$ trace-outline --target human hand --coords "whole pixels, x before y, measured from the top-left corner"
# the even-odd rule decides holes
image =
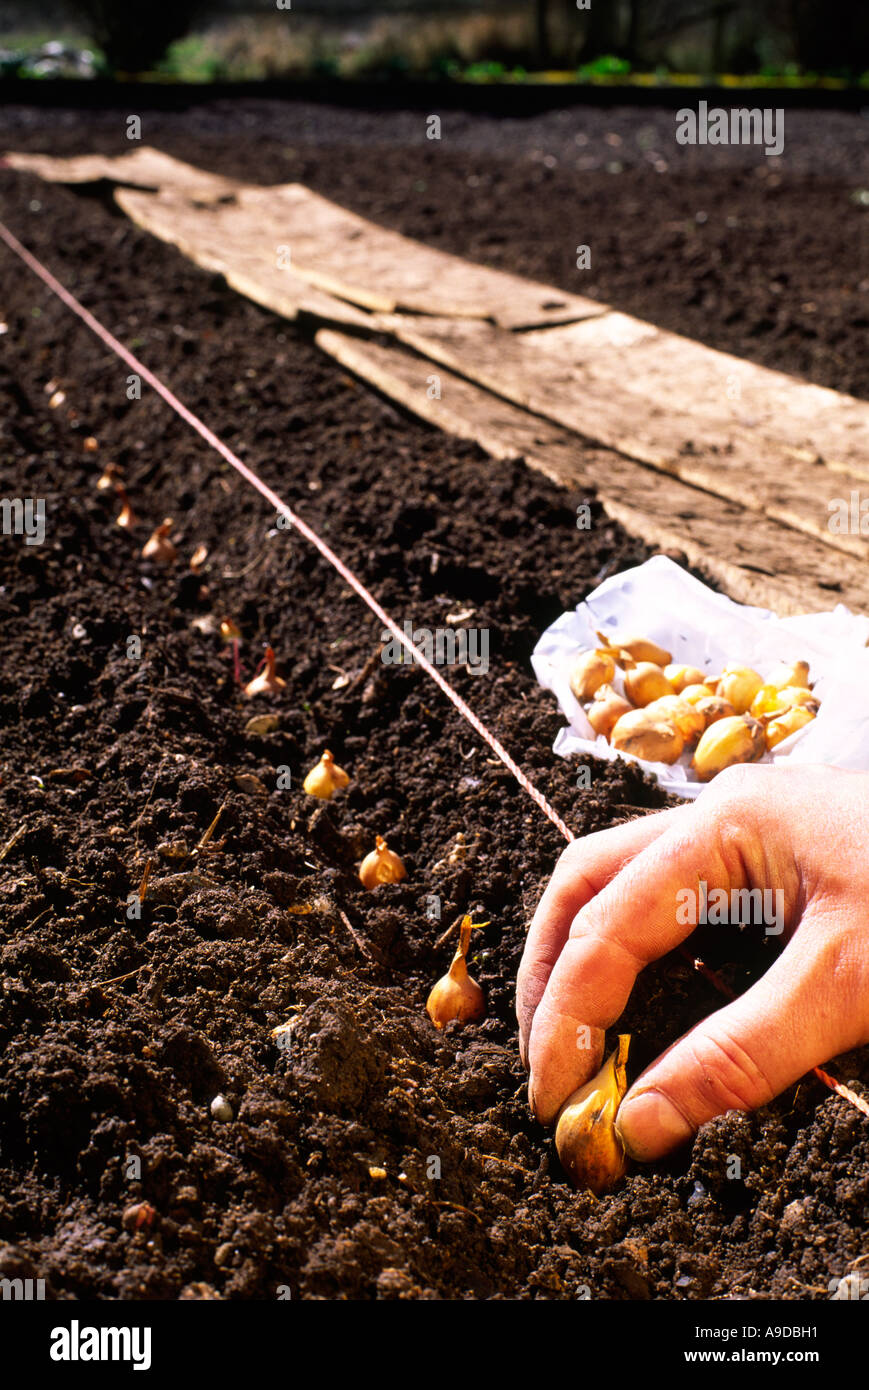
[[[688,1139],[701,1124],[730,1109],[751,1110],[768,1102],[817,1064],[869,1041],[869,774],[811,765],[751,765],[726,769],[693,803],[574,841],[563,853],[532,921],[518,976],[517,1003],[522,1059],[530,1069],[529,1099],[540,1122],[552,1123],[566,1098],[600,1069],[605,1032],[622,1014],[639,970],[681,944],[694,928],[677,923],[678,895],[705,880],[709,889],[781,889],[784,907],[782,949],[763,976],[740,997],[709,1016],[670,1047],[634,1083],[618,1110],[617,1129],[629,1155],[651,1161]]]

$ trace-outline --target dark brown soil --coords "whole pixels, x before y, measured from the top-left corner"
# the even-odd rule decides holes
[[[869,1131],[861,1116],[811,1078],[756,1115],[722,1117],[670,1163],[631,1173],[620,1191],[600,1202],[565,1185],[548,1136],[529,1118],[511,1004],[526,922],[562,845],[559,835],[419,669],[379,662],[379,626],[331,569],[155,398],[126,401],[126,369],[3,250],[2,495],[47,498],[48,537],[41,547],[1,538],[0,1039],[0,1275],[45,1278],[50,1298],[304,1298],[621,1298],[823,1297],[861,1252],[869,1212]],[[53,270],[339,550],[398,621],[435,629],[459,609],[490,631],[492,670],[482,678],[455,667],[448,674],[579,834],[665,804],[660,792],[624,765],[594,765],[591,792],[575,790],[576,769],[549,752],[561,718],[534,681],[527,658],[541,628],[607,574],[647,556],[594,506],[592,532],[577,531],[573,498],[520,464],[504,465],[406,419],[322,357],[300,331],[239,298],[116,215],[101,199],[0,170],[0,215]],[[177,130],[167,149],[226,172],[304,178],[348,203],[458,250],[492,258],[510,207],[498,261],[570,285],[553,251],[534,247],[547,199],[525,162],[489,164],[499,194],[484,228],[450,196],[471,172],[469,156],[425,154],[429,215],[384,192],[378,151],[304,150],[262,161],[268,129],[220,142],[217,113],[208,140]],[[756,182],[727,174],[717,197],[747,222],[774,212],[784,230],[772,258],[783,281],[781,332],[728,322],[728,304],[743,294],[760,323],[766,307],[725,259],[702,337],[865,393],[867,364],[848,360],[849,381],[831,379],[851,340],[837,317],[816,313],[817,337],[804,335],[796,301],[809,292],[820,307],[834,274],[800,249],[830,237],[847,258],[852,225],[825,205],[802,185],[765,202]],[[678,955],[645,972],[621,1024],[635,1035],[638,1067],[718,1004],[714,990]],[[592,202],[598,234],[623,247],[624,305],[647,313],[668,300],[682,330],[695,333],[707,277],[692,259],[646,264],[602,185]],[[436,1033],[423,1011],[428,990],[451,956],[437,936],[464,910],[491,924],[474,936],[472,969],[488,997],[485,1022]],[[207,623],[228,613],[241,625],[247,678],[271,640],[288,683],[283,696],[245,703],[233,682],[231,659]],[[697,198],[693,188],[653,177],[632,189],[652,241]],[[697,949],[738,989],[765,963],[761,943],[697,939]],[[354,870],[379,832],[406,860],[407,883],[364,892]],[[300,781],[325,746],[353,775],[348,793],[326,805],[304,796]],[[140,545],[162,516],[174,516],[183,562],[167,574],[140,561]],[[140,524],[131,536],[114,526],[115,503],[93,485],[106,460],[122,467]],[[74,117],[27,131],[32,148],[108,147]],[[843,1079],[869,1079],[866,1050],[836,1061]],[[280,716],[274,733],[248,735],[246,720],[268,710]],[[150,883],[139,921],[126,911],[150,860]],[[577,182],[568,174],[552,188],[555,221]],[[198,543],[210,547],[206,569],[196,578],[185,562]],[[290,1050],[278,1049],[269,1030],[293,1018]],[[211,1118],[216,1094],[225,1094],[234,1118]],[[221,806],[223,813],[209,846],[193,852]],[[50,380],[67,393],[62,408],[48,408]],[[429,895],[441,898],[440,924],[425,915]],[[592,290],[615,299],[603,268]],[[399,171],[422,156],[394,152]]]

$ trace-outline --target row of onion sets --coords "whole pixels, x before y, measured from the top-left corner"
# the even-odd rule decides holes
[[[430,1018],[437,1028],[443,1028],[449,1021],[474,1022],[484,1017],[485,1001],[482,989],[467,970],[467,955],[474,923],[467,914],[462,921],[458,946],[448,972],[435,984],[429,995],[426,1007]],[[365,889],[373,889],[384,884],[398,883],[406,877],[406,869],[400,857],[390,849],[383,838],[377,835],[374,849],[363,859],[359,869],[359,878]],[[305,793],[320,799],[331,799],[335,793],[346,788],[350,781],[348,773],[335,763],[332,753],[325,749],[319,761],[306,776],[303,786]]]
[[[595,733],[604,736],[616,750],[650,762],[673,764],[687,751],[693,750],[690,765],[701,781],[708,781],[729,765],[755,761],[816,718],[821,703],[809,683],[809,665],[804,661],[779,664],[765,674],[735,662],[727,664],[719,676],[710,676],[697,667],[672,662],[671,654],[648,639],[632,637],[610,641],[597,632],[600,647],[581,653],[573,665],[569,679],[571,691],[581,704]],[[619,674],[621,691],[613,684]]]
[[[449,970],[434,986],[427,1001],[427,1011],[436,1027],[443,1028],[450,1021],[468,1022],[481,1020],[485,1012],[485,1001],[482,989],[469,975],[466,962],[473,924],[467,915],[461,925],[459,943]],[[378,834],[375,838],[375,848],[363,859],[359,868],[359,879],[366,889],[401,882],[407,875],[401,859]],[[350,784],[349,774],[337,764],[330,750],[324,750],[318,762],[308,773],[303,784],[305,793],[319,799],[330,799]],[[178,550],[172,539],[174,520],[166,517],[152,532],[141,549],[141,559],[165,568],[175,566],[179,559]],[[127,531],[134,531],[138,523],[120,471],[115,463],[107,463],[96,484],[98,491],[114,493],[120,507],[115,524]],[[277,659],[274,649],[269,644],[265,649],[261,667],[242,688],[246,698],[280,695],[288,683],[277,672]],[[239,651],[242,634],[237,624],[228,616],[219,623],[220,638],[232,649],[236,684],[242,684]],[[189,559],[189,568],[198,573],[207,559],[207,547],[197,546]],[[94,439],[86,452],[96,452],[98,442]]]
[[[621,1035],[616,1049],[595,1077],[566,1099],[556,1123],[555,1144],[562,1166],[574,1186],[602,1195],[614,1187],[627,1170],[627,1158],[614,1126],[618,1107],[627,1088],[626,1073],[629,1035]],[[482,989],[467,971],[467,956],[474,924],[467,914],[461,922],[459,943],[448,972],[432,987],[426,1006],[430,1019],[439,1030],[449,1021],[473,1022],[483,1018],[486,1003]],[[375,850],[365,857],[359,869],[360,881],[369,889],[403,880],[407,875],[402,861],[378,835]],[[326,749],[304,780],[304,792],[321,799],[330,799],[349,785],[349,774],[335,763],[332,753]]]
[[[566,1100],[556,1124],[555,1144],[563,1167],[573,1185],[601,1194],[613,1188],[627,1169],[627,1160],[615,1129],[616,1111],[626,1088],[625,1068],[629,1038],[621,1036],[616,1049],[596,1077]],[[448,1022],[469,1023],[481,1020],[485,1013],[485,993],[468,971],[467,960],[473,929],[484,926],[465,915],[461,921],[458,944],[448,971],[434,984],[427,998],[426,1011],[435,1027],[442,1030]],[[615,675],[615,660],[609,648],[588,654],[577,664],[574,693],[594,699],[594,718],[621,700],[620,717],[653,700],[639,698],[652,689],[649,654],[619,649],[619,661],[631,663],[624,680],[635,692],[631,702],[621,699],[609,683]],[[253,678],[243,683],[239,655],[242,633],[232,618],[225,616],[219,625],[220,638],[232,651],[235,681],[246,698],[279,697],[288,684],[278,673],[275,650],[269,645]],[[366,890],[403,881],[408,874],[401,859],[378,834],[373,849],[363,858],[357,873]],[[338,764],[327,748],[303,780],[304,793],[320,800],[330,800],[350,786],[350,774]],[[169,569],[181,560],[172,537],[173,519],[167,517],[151,532],[141,549],[142,560]],[[96,487],[113,493],[120,507],[115,524],[132,533],[139,525],[117,466],[108,464],[100,477]],[[674,729],[674,711],[649,712],[653,736],[661,740],[663,728]],[[187,562],[194,573],[204,568],[208,548],[197,546]],[[654,691],[656,698],[675,692],[676,686],[668,681],[664,689]],[[292,1025],[283,1025],[273,1031],[276,1036]],[[271,716],[263,716],[263,727],[267,726]],[[613,719],[606,732],[613,732]],[[655,648],[654,656],[665,655]]]

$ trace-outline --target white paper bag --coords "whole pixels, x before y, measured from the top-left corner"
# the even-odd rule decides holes
[[[575,611],[563,614],[540,637],[531,659],[539,683],[554,693],[569,723],[557,736],[553,751],[561,757],[584,752],[610,761],[619,755],[642,765],[668,791],[687,798],[696,797],[706,784],[698,781],[690,766],[690,750],[674,765],[647,762],[615,751],[604,737],[596,735],[569,687],[569,673],[580,652],[600,645],[594,633],[599,630],[606,636],[643,636],[671,651],[673,662],[693,665],[716,678],[728,662],[748,666],[765,676],[778,662],[809,661],[810,681],[822,705],[816,718],[780,744],[760,761],[825,763],[844,768],[869,770],[869,617],[856,615],[840,604],[833,611],[782,618],[767,610],[741,605],[713,591],[664,556],[656,556],[642,565],[605,580]],[[619,674],[613,684],[622,690]]]

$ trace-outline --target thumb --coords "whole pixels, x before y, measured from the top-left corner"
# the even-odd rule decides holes
[[[825,1059],[859,1045],[866,1030],[865,1008],[859,1009],[862,971],[856,961],[851,965],[834,924],[809,907],[794,936],[760,981],[730,1004],[707,1018],[678,1040],[640,1076],[620,1105],[615,1126],[628,1155],[643,1162],[656,1159],[688,1140],[702,1124],[731,1109],[747,1111],[763,1106]]]

